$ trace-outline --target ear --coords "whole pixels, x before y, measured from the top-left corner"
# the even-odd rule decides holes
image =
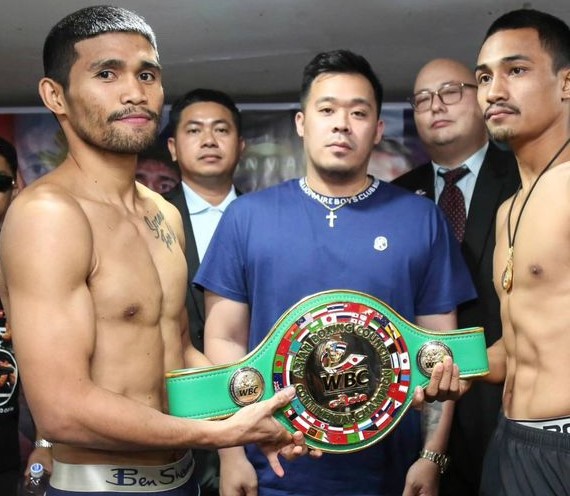
[[[304,116],[303,112],[297,112],[296,116],[295,117],[295,122],[297,133],[300,137],[304,137]]]
[[[177,161],[176,149],[175,142],[175,138],[173,137],[169,137],[167,141],[167,145],[173,162]]]
[[[562,101],[570,99],[570,69],[565,69],[567,70],[563,70],[562,74],[563,78],[562,95]]]
[[[381,141],[384,131],[384,123],[380,118],[377,123],[376,130],[376,132],[374,140],[374,144],[376,145]]]
[[[57,115],[61,115],[66,113],[66,105],[63,87],[58,83],[52,79],[44,77],[40,80],[38,90],[45,106],[52,112]]]
[[[240,136],[238,145],[239,151],[239,156],[241,157],[246,145],[245,141],[243,137],[241,137]]]
[[[18,192],[22,190],[26,185],[24,178],[21,172],[20,168],[19,166],[17,170],[16,181],[16,185]]]

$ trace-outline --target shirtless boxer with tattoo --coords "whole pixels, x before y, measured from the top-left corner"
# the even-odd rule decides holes
[[[106,6],[85,8],[66,17],[51,30],[44,45],[44,76],[38,87],[45,106],[56,116],[68,141],[68,154],[61,165],[26,188],[14,201],[4,221],[0,243],[1,272],[0,295],[8,313],[26,395],[39,430],[53,445],[54,466],[48,496],[100,491],[109,494],[156,491],[169,496],[199,494],[191,475],[193,464],[189,447],[225,447],[260,442],[277,473],[282,474],[277,452],[293,457],[307,451],[301,434],[290,435],[271,415],[276,409],[288,403],[294,391],[284,390],[269,400],[245,408],[227,420],[215,422],[189,420],[168,416],[163,373],[181,367],[207,365],[207,360],[190,345],[185,319],[186,270],[182,223],[177,209],[135,180],[137,154],[155,140],[163,101],[160,66],[154,34],[142,17],[120,8]]]

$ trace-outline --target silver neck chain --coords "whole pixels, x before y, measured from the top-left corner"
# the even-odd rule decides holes
[[[299,179],[299,184],[302,190],[306,195],[315,200],[328,210],[329,212],[325,218],[329,221],[329,227],[334,228],[334,222],[338,217],[335,213],[336,211],[349,204],[356,203],[369,197],[378,188],[380,181],[374,177],[371,184],[362,191],[351,196],[343,197],[331,197],[320,194],[311,189],[307,183],[306,177],[304,177]]]

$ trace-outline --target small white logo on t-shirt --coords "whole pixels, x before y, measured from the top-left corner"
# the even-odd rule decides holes
[[[386,237],[382,236],[379,236],[375,238],[374,243],[374,249],[378,251],[383,251],[387,249],[388,247],[388,241]]]

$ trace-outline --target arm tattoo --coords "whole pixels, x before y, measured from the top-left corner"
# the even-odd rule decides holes
[[[158,239],[163,242],[170,251],[172,251],[172,246],[177,240],[175,232],[165,219],[164,214],[159,210],[156,215],[152,218],[145,216],[143,217],[149,229],[153,232],[155,239]]]
[[[442,415],[443,403],[436,401],[432,403],[424,403],[421,414],[422,416],[421,420],[422,426],[422,434],[424,442],[432,436],[437,429],[440,420]]]

